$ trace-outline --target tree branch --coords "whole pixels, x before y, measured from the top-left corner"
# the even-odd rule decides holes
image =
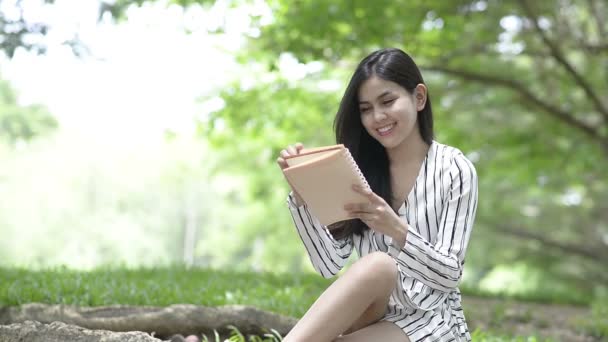
[[[602,17],[602,11],[600,7],[599,9],[597,4],[596,1],[592,0],[588,0],[590,11],[589,11],[591,15],[594,19],[596,23],[599,37],[606,37],[608,34],[605,29],[604,26],[605,22],[605,18]],[[605,43],[604,46],[606,45]]]
[[[591,53],[599,53],[603,52],[608,51],[608,43],[602,44],[595,44],[584,42],[580,44],[584,49]]]
[[[603,248],[594,248],[588,245],[579,245],[566,243],[554,240],[549,238],[545,235],[531,232],[526,230],[509,226],[501,226],[497,228],[499,232],[514,236],[521,239],[529,239],[537,241],[543,244],[543,246],[560,250],[567,253],[576,255],[602,263],[608,261],[608,256]]]
[[[583,21],[579,18],[573,17],[569,11],[566,13],[560,13],[554,16],[553,19],[556,25],[554,35],[560,37],[560,44],[563,49],[582,49],[586,52],[592,54],[599,54],[608,51],[608,43],[595,39],[595,34],[601,38],[605,36],[602,32],[601,24],[597,26],[598,33],[592,32],[592,28],[584,27],[587,20]],[[589,0],[589,15],[597,21],[600,15],[597,8],[593,8],[594,4],[593,0]]]
[[[513,90],[530,102],[556,118],[582,131],[598,142],[608,150],[608,140],[603,137],[596,128],[577,119],[567,112],[544,101],[530,91],[522,84],[513,80],[500,78],[495,76],[485,75],[464,70],[452,69],[447,67],[430,65],[432,66],[421,66],[421,69],[439,72],[456,76],[465,79],[475,81],[482,83],[500,86]]]
[[[566,59],[564,55],[561,52],[558,46],[548,37],[540,26],[539,27],[538,19],[532,10],[527,0],[519,0],[520,3],[526,14],[531,20],[535,29],[549,49],[554,59],[565,68],[568,73],[573,77],[575,81],[584,91],[590,99],[598,111],[603,117],[605,122],[608,122],[608,109],[603,104],[598,96],[587,82],[574,68]]]
[[[229,326],[234,324],[243,334],[250,334],[261,335],[272,328],[277,330],[281,335],[285,336],[298,320],[294,318],[281,315],[248,306],[238,305],[230,305],[215,307],[200,306],[185,304],[175,304],[165,307],[116,305],[96,307],[81,307],[69,305],[50,305],[34,303],[10,307],[0,308],[0,326],[15,323],[31,320],[43,323],[49,323],[57,321],[95,330],[154,332],[158,336],[170,336],[176,334],[196,334],[203,333],[212,335],[216,329],[220,334],[229,331]]]

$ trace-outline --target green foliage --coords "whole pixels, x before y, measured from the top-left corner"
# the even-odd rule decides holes
[[[47,34],[49,28],[48,23],[40,22],[33,22],[29,21],[22,11],[11,11],[5,12],[3,8],[0,12],[0,51],[3,51],[7,56],[12,58],[18,48],[22,48],[39,53],[46,53],[46,45],[39,43],[39,38]],[[54,0],[39,0],[40,3],[50,4],[54,3]],[[22,7],[22,1],[17,1],[15,6]],[[8,5],[9,8],[14,5]]]
[[[583,321],[576,322],[576,324],[583,332],[596,337],[599,339],[604,338],[608,338],[608,296],[604,295],[599,297],[591,304],[592,314],[591,319]]]
[[[53,131],[58,127],[58,123],[54,117],[50,115],[47,109],[39,105],[33,105],[23,106],[18,103],[17,95],[8,82],[0,79],[0,142],[8,145],[12,147],[21,142],[26,142],[31,140],[36,137],[42,136]]]
[[[23,3],[23,1],[14,1],[0,9],[0,49],[8,58],[13,58],[17,50],[21,49],[39,54],[46,54],[48,47],[45,38],[53,28],[49,22],[30,19],[40,17],[37,13],[32,14]],[[135,7],[141,7],[147,3],[158,2],[154,0],[99,0],[98,20],[108,13],[116,21],[125,20],[127,9]],[[184,6],[202,5],[208,7],[214,4],[216,0],[170,0],[164,2],[169,6],[173,5]],[[81,56],[86,45],[76,33],[71,39],[64,41],[65,45],[70,46],[74,55]],[[35,0],[30,2],[29,8],[36,6],[42,6],[47,12],[56,0]]]
[[[98,240],[107,257],[116,251],[110,232],[137,232],[125,239],[144,241],[145,246],[129,249],[135,255],[154,255],[164,263],[181,260],[184,211],[195,202],[201,202],[195,211],[202,228],[196,250],[196,261],[203,265],[277,271],[311,269],[284,204],[288,189],[275,163],[279,150],[289,143],[301,141],[310,146],[333,143],[332,122],[343,89],[357,61],[374,48],[400,46],[410,53],[422,68],[433,102],[437,141],[460,147],[475,163],[480,180],[480,200],[475,229],[468,250],[464,286],[485,293],[499,293],[541,300],[588,302],[598,284],[608,284],[604,270],[608,255],[606,251],[608,187],[608,114],[602,97],[608,70],[606,62],[607,5],[600,1],[402,1],[302,1],[268,0],[273,20],[261,21],[258,14],[252,14],[253,25],[261,32],[251,38],[238,57],[245,71],[239,81],[216,94],[226,105],[199,122],[200,137],[211,147],[192,161],[183,155],[176,164],[170,158],[127,171],[127,176],[105,171],[96,164],[89,169],[75,162],[64,169],[48,167],[42,189],[57,188],[45,200],[63,204],[65,211],[36,207],[19,190],[36,183],[25,177],[35,164],[23,162],[34,155],[10,156],[0,180],[15,195],[10,204],[0,205],[0,223],[7,238],[0,242],[0,256],[15,255],[16,245],[32,241],[31,237],[13,238],[21,227],[34,227],[31,234],[58,238],[36,243],[36,248],[19,248],[29,255],[25,264],[48,261],[43,255],[54,255],[59,238]],[[4,104],[0,118],[13,123],[4,124],[7,140],[37,134],[54,125],[33,106],[26,117]],[[144,4],[144,0],[119,0],[100,9],[122,19],[127,8]],[[207,0],[174,0],[168,4],[209,7],[214,2]],[[14,213],[37,213],[16,221]],[[167,241],[153,243],[151,236],[167,236]],[[67,244],[79,254],[76,243]],[[159,180],[154,176],[159,169],[163,170]],[[234,0],[231,5],[251,3]],[[109,158],[114,164],[127,161]],[[64,189],[81,189],[68,194]],[[582,289],[571,296],[572,288]]]
[[[238,256],[225,262],[232,267],[254,267],[258,269],[280,271],[310,269],[310,265],[304,257],[305,253],[295,232],[285,202],[288,190],[275,160],[281,149],[297,140],[311,146],[331,143],[331,130],[322,127],[331,127],[333,119],[332,103],[336,101],[335,94],[319,92],[314,81],[294,82],[281,77],[278,72],[266,75],[267,81],[249,89],[243,89],[238,85],[225,89],[221,94],[228,102],[223,109],[210,115],[206,120],[200,122],[199,130],[220,157],[218,168],[213,170],[215,175],[238,175],[243,177],[244,186],[233,196],[226,198],[244,220],[232,225],[231,234],[224,239],[228,255]],[[223,240],[218,236],[218,242]]]
[[[524,268],[521,264],[498,264],[489,272],[483,275],[483,281],[479,282],[470,280],[479,277],[474,275],[465,278],[460,288],[463,292],[485,297],[492,297],[497,296],[505,298],[512,298],[528,302],[536,302],[557,303],[581,305],[587,305],[591,303],[595,295],[592,291],[572,291],[577,286],[570,282],[565,281],[556,276],[538,269],[537,266],[524,264]]]
[[[151,0],[118,0],[116,1],[102,1],[99,12],[100,17],[107,13],[111,15],[115,20],[125,20],[126,11],[131,7],[140,7],[147,3],[156,2]],[[215,3],[215,0],[171,0],[166,2],[167,5],[177,5],[185,7],[195,5],[200,5],[209,6]]]
[[[589,294],[597,284],[608,283],[608,278],[600,270],[608,258],[603,237],[608,233],[605,214],[608,190],[608,109],[596,100],[606,85],[606,49],[584,49],[602,40],[601,32],[608,30],[602,16],[608,9],[598,2],[573,1],[567,5],[559,1],[533,2],[527,1],[425,1],[287,1],[268,1],[274,15],[271,24],[257,24],[262,34],[251,39],[239,60],[257,72],[256,82],[244,82],[220,94],[226,105],[203,123],[202,137],[214,142],[213,148],[229,156],[236,156],[229,169],[240,169],[248,184],[246,205],[261,210],[259,227],[253,219],[237,231],[263,232],[264,239],[286,238],[284,226],[290,223],[274,214],[282,208],[286,186],[277,172],[272,170],[279,148],[299,140],[309,145],[320,145],[332,142],[331,121],[349,75],[360,58],[375,48],[389,46],[403,47],[421,66],[430,89],[435,115],[437,141],[460,147],[475,162],[480,181],[480,201],[475,228],[467,256],[469,282],[479,284],[498,265],[527,264],[529,274],[536,274],[536,286],[544,288],[548,278],[557,288],[550,293],[564,292],[564,288],[585,287]],[[320,65],[317,71],[290,78],[284,64],[286,57],[294,60],[292,69],[305,69],[312,65]],[[342,85],[327,92],[318,91],[320,85],[328,79]],[[509,285],[518,279],[510,277],[495,291],[512,291]],[[588,283],[591,276],[597,283]]]
[[[269,342],[282,341],[282,337],[280,335],[277,331],[273,330],[269,333],[263,335],[263,337],[252,335],[248,335],[246,338],[243,334],[239,332],[238,328],[233,326],[229,326],[231,332],[230,336],[227,341],[232,342]],[[218,341],[217,337],[215,341]],[[203,340],[205,340],[206,336],[205,337]]]

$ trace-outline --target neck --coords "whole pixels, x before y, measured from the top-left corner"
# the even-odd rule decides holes
[[[411,135],[399,145],[391,149],[387,149],[387,153],[391,166],[394,167],[411,164],[412,162],[416,163],[424,159],[429,149],[430,145],[425,142],[420,135],[418,131],[417,134],[413,134]]]

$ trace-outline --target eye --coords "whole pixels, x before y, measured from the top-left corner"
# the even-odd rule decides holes
[[[361,113],[365,113],[370,110],[371,107],[360,107],[360,111]]]
[[[383,101],[384,106],[385,105],[389,105],[393,103],[396,99],[394,98],[392,99],[391,99]]]

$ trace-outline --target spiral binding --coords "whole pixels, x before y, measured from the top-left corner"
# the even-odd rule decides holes
[[[365,177],[359,168],[357,164],[352,156],[350,152],[347,148],[344,148],[343,152],[352,165],[353,169],[355,170],[367,189],[371,189]]]

